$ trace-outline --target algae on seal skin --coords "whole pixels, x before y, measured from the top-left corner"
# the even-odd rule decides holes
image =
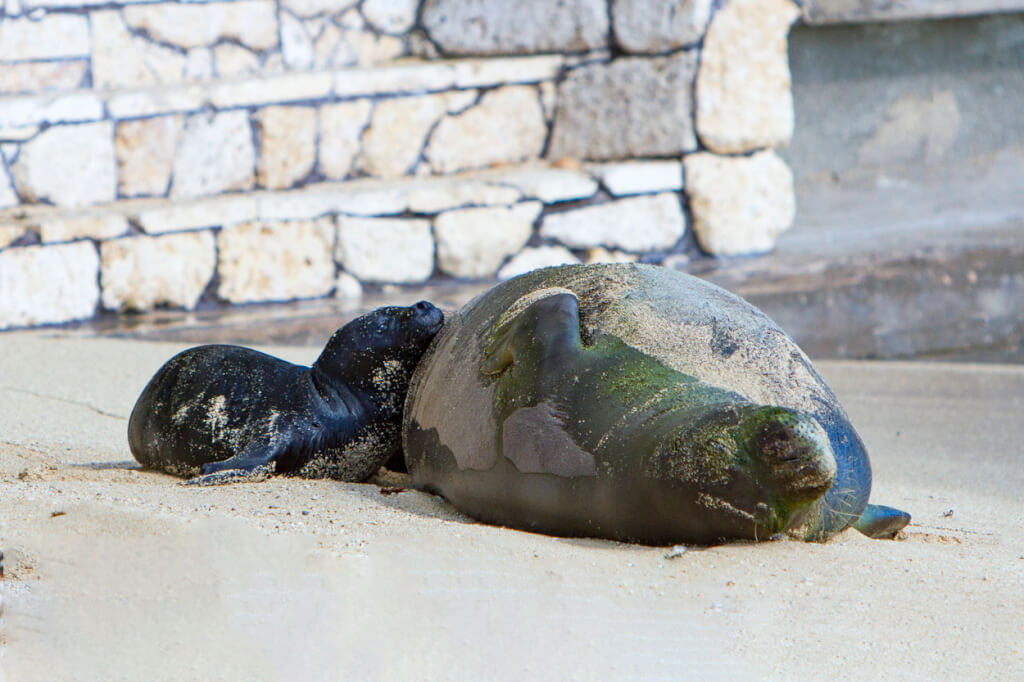
[[[563,535],[591,535],[652,543],[715,542],[724,539],[764,539],[786,531],[807,539],[827,539],[860,518],[859,530],[874,535],[882,528],[867,505],[871,477],[866,452],[837,400],[796,345],[762,313],[726,291],[686,275],[653,266],[609,264],[547,268],[501,283],[454,314],[415,373],[407,400],[403,438],[406,458],[414,484],[443,495],[464,512],[486,521]],[[881,514],[890,526],[907,522],[909,516]]]

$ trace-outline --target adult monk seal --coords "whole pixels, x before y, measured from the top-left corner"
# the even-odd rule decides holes
[[[272,471],[352,481],[364,480],[400,448],[401,410],[411,373],[444,320],[441,311],[424,300],[409,307],[383,307],[353,320],[335,332],[312,367],[299,366],[254,350],[231,345],[206,345],[184,351],[167,362],[145,387],[130,416],[128,434],[131,453],[143,466],[179,475],[203,474],[198,483],[222,482],[235,474]]]
[[[799,348],[766,316],[740,298],[701,280],[665,268],[631,264],[548,267],[499,284],[450,316],[413,376],[406,404],[403,432],[406,463],[414,485],[443,495],[459,509],[483,521],[560,535],[586,535],[653,544],[708,543],[732,539],[765,540],[783,532],[807,540],[824,540],[852,524],[870,536],[892,536],[910,520],[904,512],[867,505],[871,476],[865,448],[835,397]]]

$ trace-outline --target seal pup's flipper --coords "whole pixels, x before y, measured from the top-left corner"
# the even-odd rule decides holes
[[[888,506],[869,504],[861,516],[852,526],[861,533],[873,539],[892,539],[911,521],[911,515],[906,512]]]
[[[267,441],[260,439],[249,444],[239,453],[227,459],[203,464],[200,468],[201,475],[189,480],[187,484],[201,486],[244,481],[262,480],[276,469],[276,460],[282,453],[282,442],[278,439]]]
[[[556,374],[567,366],[568,361],[582,349],[578,301],[575,294],[565,289],[554,288],[533,292],[515,302],[497,323],[485,350],[481,371],[487,375],[500,374],[518,362],[525,361],[539,370],[541,377]]]

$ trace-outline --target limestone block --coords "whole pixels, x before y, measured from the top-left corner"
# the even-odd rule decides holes
[[[572,248],[587,248],[601,246],[619,248],[638,253],[672,247],[684,233],[685,221],[678,195],[673,193],[664,193],[656,195],[637,197],[546,215],[543,220],[540,232],[542,236],[554,239]]]
[[[598,191],[598,184],[584,172],[572,169],[538,165],[509,169],[502,169],[487,173],[486,177],[496,182],[507,183],[519,189],[525,197],[540,199],[546,204],[590,198]]]
[[[422,11],[422,22],[431,39],[447,54],[476,54],[529,53],[566,51],[575,52],[607,47],[609,29],[606,0],[563,0],[559,2],[539,2],[535,0],[425,0]]]
[[[412,213],[432,214],[464,206],[485,206],[508,205],[515,203],[521,199],[523,193],[516,188],[483,182],[467,180],[446,180],[436,183],[419,183],[410,190],[408,195],[409,209]]]
[[[594,247],[586,250],[585,262],[589,264],[600,263],[621,263],[636,262],[639,258],[637,255],[616,250],[609,250],[602,247]]]
[[[281,0],[281,6],[299,17],[309,17],[324,14],[340,14],[346,10],[358,4],[358,0]]]
[[[386,219],[341,217],[338,221],[338,241],[336,257],[345,270],[362,281],[404,283],[423,282],[431,276],[434,266],[434,242],[429,221],[420,219]]]
[[[20,61],[38,59],[55,59],[71,57],[88,57],[90,53],[90,35],[87,15],[81,14],[49,13],[36,20],[27,17],[4,17],[0,24],[0,43],[3,47],[2,61]]]
[[[284,106],[280,107],[267,107],[258,111],[254,117],[259,137],[258,181],[261,186],[273,189],[287,188],[309,175],[316,159],[316,108]]]
[[[619,58],[608,64],[589,64],[573,70],[560,86],[549,158],[612,159],[678,155],[697,148],[693,129],[691,92],[696,66],[696,53],[691,51],[667,57],[647,58]]]
[[[493,276],[503,261],[523,248],[533,233],[533,225],[542,208],[541,202],[525,202],[509,207],[483,208],[471,208],[448,211],[441,214],[435,220],[438,265],[441,270],[455,277],[466,278],[483,278]]]
[[[113,125],[110,121],[77,125],[59,125],[48,128],[23,145],[17,160],[12,166],[11,171],[18,192],[28,202],[49,201],[59,206],[72,207],[111,201],[115,198],[115,167],[113,133]]]
[[[386,33],[397,34],[404,33],[410,29],[415,22],[418,5],[418,0],[365,0],[362,4],[362,12],[367,21],[379,31]]]
[[[90,241],[67,244],[6,249],[0,252],[0,329],[64,322],[93,317],[100,296],[97,278],[99,262],[95,247]]]
[[[686,184],[697,238],[704,251],[718,255],[728,255],[771,251],[777,235],[790,227],[795,215],[793,176],[788,166],[772,151],[768,150],[746,157],[723,157],[708,153],[693,154],[684,158]]]
[[[0,209],[14,206],[20,203],[20,199],[14,189],[13,183],[4,165],[0,162]],[[7,245],[0,240],[0,248]]]
[[[103,102],[95,93],[84,91],[65,93],[52,93],[38,95],[6,98],[0,110],[0,128],[24,127],[45,123],[55,123],[95,121],[103,118]]]
[[[651,161],[629,161],[617,163],[597,164],[590,166],[589,170],[599,179],[612,195],[619,196],[682,190],[682,161],[654,160]]]
[[[259,58],[254,52],[233,43],[223,43],[215,46],[213,52],[216,73],[219,77],[230,79],[257,73],[261,70]]]
[[[170,194],[172,198],[187,198],[212,195],[228,191],[250,189],[253,185],[254,152],[248,114],[245,110],[210,114],[202,113],[191,115],[186,121],[174,166]]]
[[[371,175],[389,178],[402,176],[409,172],[419,157],[427,133],[447,110],[446,97],[440,94],[409,97],[389,99],[377,102],[370,125],[363,135],[362,153],[358,161],[361,168]]]
[[[422,64],[418,63],[398,66],[383,66],[375,68],[350,69],[337,73],[334,78],[333,93],[340,97],[347,97],[382,93],[397,94],[444,90],[453,86],[455,73],[451,65],[446,63]]]
[[[336,280],[335,287],[335,297],[340,299],[355,300],[361,299],[363,294],[362,284],[358,280],[350,274],[343,271],[340,271]]]
[[[535,269],[560,265],[580,263],[579,259],[570,251],[562,246],[554,245],[527,248],[511,258],[497,273],[498,279],[505,280],[531,271]]]
[[[706,35],[696,87],[696,127],[702,141],[710,150],[722,153],[736,153],[788,144],[793,133],[794,119],[787,42],[789,27],[799,15],[799,8],[789,0],[732,0],[713,17]]]
[[[330,218],[284,222],[254,222],[226,227],[220,233],[218,271],[221,280],[218,293],[221,298],[234,303],[293,299],[324,296],[332,290],[335,284],[336,269],[331,254],[334,241],[334,224]]]
[[[408,208],[408,195],[404,188],[390,187],[384,187],[375,189],[354,190],[336,194],[335,199],[336,210],[341,213],[354,216],[374,216],[395,215],[405,212]]]
[[[116,119],[130,119],[198,109],[205,105],[207,92],[203,86],[193,85],[166,86],[141,90],[116,92],[107,96],[106,103],[110,116]]]
[[[612,20],[615,37],[618,43],[625,51],[635,53],[661,53],[698,42],[704,34],[710,15],[712,0],[616,0],[612,5]]]
[[[117,125],[115,145],[118,164],[118,180],[119,194],[124,197],[149,196],[162,196],[167,193],[178,143],[183,127],[183,118],[180,114],[121,122]]]
[[[393,36],[385,35],[376,35],[367,31],[344,31],[341,38],[349,47],[354,58],[354,63],[360,66],[369,66],[389,61],[398,58],[404,52],[404,45],[401,39]]]
[[[538,56],[508,58],[466,59],[451,62],[454,72],[456,87],[464,88],[502,84],[519,84],[549,81],[557,76],[565,60],[562,55],[536,55]]]
[[[457,115],[450,116],[441,121],[432,135],[426,151],[432,170],[437,173],[446,174],[469,168],[478,168],[500,163],[511,163],[538,158],[543,149],[547,133],[547,127],[536,88],[528,86],[507,86],[490,91],[482,96],[478,104]]]
[[[253,193],[244,193],[186,202],[168,201],[144,203],[130,217],[148,234],[158,234],[207,227],[222,226],[251,221],[261,217],[258,197]]]
[[[148,310],[163,304],[189,309],[194,308],[213,276],[216,263],[215,239],[211,231],[177,233],[158,237],[138,236],[106,241],[101,244],[101,278],[102,300],[104,308],[115,310]]]
[[[69,90],[78,88],[82,84],[89,61],[81,59],[61,61],[41,61],[0,64],[0,94],[9,94],[38,92],[52,90]]]
[[[324,105],[320,108],[320,137],[319,160],[320,171],[327,177],[333,179],[343,179],[351,172],[353,161],[360,148],[360,138],[368,122],[372,106],[370,101],[365,99]]]
[[[119,11],[109,10],[91,13],[92,31],[98,39],[93,42],[92,66],[93,82],[95,88],[121,88],[180,82],[183,78],[186,57],[178,52],[131,34]]]
[[[183,78],[188,81],[204,81],[213,79],[215,73],[213,51],[212,49],[203,47],[204,48],[192,48],[186,53]]]
[[[314,65],[315,59],[313,38],[309,34],[301,21],[289,12],[282,11],[280,15],[280,29],[281,51],[285,66],[291,70],[309,70]]]
[[[67,216],[42,220],[39,224],[39,232],[42,243],[63,242],[86,238],[100,240],[118,237],[127,233],[129,229],[128,220],[124,215],[113,213],[104,214]]]
[[[333,74],[312,72],[310,73],[292,73],[270,76],[235,82],[222,82],[208,88],[209,101],[218,108],[227,108],[268,104],[278,104],[297,101],[319,99],[329,95],[332,86]]]
[[[16,241],[24,235],[27,230],[23,225],[8,225],[0,224],[0,249],[3,249]]]
[[[123,9],[125,20],[133,29],[144,31],[155,40],[185,48],[208,46],[224,41],[233,41],[251,49],[264,50],[278,45],[278,26],[275,3],[271,0],[247,0],[243,2],[215,2],[196,4],[188,4],[173,2],[128,6]]]

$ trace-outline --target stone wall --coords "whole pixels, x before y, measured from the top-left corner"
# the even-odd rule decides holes
[[[505,277],[548,263],[617,259],[657,261],[694,248],[687,226],[707,254],[733,254],[767,250],[793,219],[792,174],[774,151],[793,135],[793,112],[786,50],[788,29],[800,12],[790,0],[569,0],[243,0],[181,3],[131,0],[5,0],[0,27],[0,329],[66,322],[113,311],[357,295],[364,283],[411,284],[441,277],[472,279]]]

